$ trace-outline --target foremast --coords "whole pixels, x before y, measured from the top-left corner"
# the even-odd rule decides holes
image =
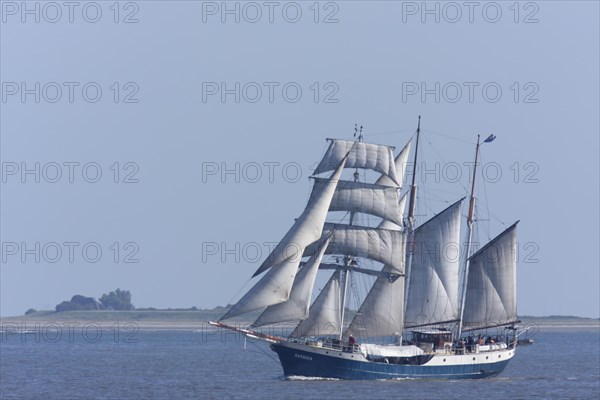
[[[330,143],[328,148],[312,177],[315,181],[307,206],[302,214],[253,276],[261,275],[260,279],[219,321],[225,320],[260,309],[264,310],[251,327],[256,327],[277,322],[302,321],[291,336],[301,336],[327,322],[331,328],[333,320],[337,326],[334,336],[343,335],[343,319],[348,297],[348,286],[352,272],[365,273],[393,281],[404,274],[404,263],[394,257],[399,252],[404,255],[404,232],[375,227],[355,225],[355,213],[365,213],[402,225],[399,194],[400,182],[393,153],[394,147],[363,142],[362,129],[355,128],[355,140],[327,139]],[[330,265],[335,265],[335,271],[325,288],[309,308],[311,296],[317,269],[331,269]],[[391,266],[388,272],[359,268],[356,257],[369,259]],[[326,217],[329,211],[346,211],[350,217],[349,223],[338,224],[326,222]],[[359,182],[358,169],[369,169],[382,175],[375,183]],[[343,264],[324,264],[321,260],[325,253],[344,256]],[[346,168],[354,170],[354,180],[344,180],[340,174]],[[334,171],[326,178],[316,176],[330,171]],[[305,257],[310,257],[308,261],[300,261]]]
[[[330,281],[337,279],[335,275],[344,274],[340,281],[340,294],[337,337],[341,340],[345,335],[351,335],[350,331],[358,318],[353,319],[348,329],[344,330],[344,321],[352,284],[352,277],[355,272],[377,276],[376,282],[383,280],[387,282],[394,282],[404,275],[404,260],[397,260],[396,253],[404,254],[405,239],[400,227],[403,223],[401,209],[404,201],[399,196],[403,173],[399,175],[397,171],[405,171],[398,164],[404,165],[408,154],[409,146],[405,147],[395,159],[390,151],[391,158],[380,156],[382,146],[363,142],[362,128],[355,127],[354,142],[356,158],[364,160],[366,167],[382,174],[375,183],[360,182],[358,168],[354,168],[353,180],[340,181],[329,211],[348,211],[349,218],[346,223],[325,223],[324,232],[331,232],[332,244],[327,252],[344,258],[341,264],[322,264],[322,268],[336,270]],[[323,304],[333,304],[333,301],[326,301],[325,296],[331,296],[331,292],[324,289],[318,296],[310,310],[308,319],[300,323],[290,337],[313,336],[307,333],[315,330],[317,321],[323,322]],[[398,230],[385,226],[372,227],[356,224],[356,217],[358,213],[377,216],[399,228]],[[364,258],[383,263],[384,267],[381,271],[359,268],[358,258]],[[330,153],[335,153],[335,147],[347,141],[333,139],[330,148],[325,155],[324,160],[328,159]],[[386,160],[389,171],[381,167],[381,162],[377,158]],[[314,251],[310,245],[306,255],[310,255]],[[315,172],[321,171],[322,162]],[[351,159],[347,167],[354,165]],[[317,184],[321,178],[315,178]]]
[[[343,291],[341,301],[341,312],[339,332],[339,340],[341,341],[343,337],[344,330],[345,312],[347,305],[348,292],[348,288],[349,282],[351,285],[351,266],[354,261],[351,256],[345,256],[344,261],[347,268],[344,272]],[[355,130],[354,135],[357,139],[358,142],[362,142],[363,138],[363,127],[361,124],[360,131],[355,123]],[[352,211],[351,210],[349,218],[349,225],[353,225],[356,212]],[[354,182],[358,182],[360,177],[359,171],[357,167],[353,175]]]

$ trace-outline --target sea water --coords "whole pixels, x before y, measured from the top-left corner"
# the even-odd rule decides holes
[[[500,376],[479,380],[456,380],[341,381],[337,380],[285,379],[274,353],[262,342],[246,341],[238,334],[213,333],[204,329],[181,331],[160,330],[156,331],[115,328],[87,327],[63,329],[59,338],[57,331],[3,332],[0,344],[0,399],[217,399],[225,398],[248,399],[480,399],[600,399],[600,328],[541,328],[532,345],[518,347],[516,355]]]

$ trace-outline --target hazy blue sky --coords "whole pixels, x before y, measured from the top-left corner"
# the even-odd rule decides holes
[[[77,2],[71,9],[59,3],[28,2],[28,14],[20,2],[2,1],[1,48],[1,235],[2,249],[0,314],[19,315],[29,308],[49,309],[76,293],[97,297],[118,287],[131,290],[137,307],[211,307],[231,301],[267,254],[269,242],[277,242],[304,208],[310,189],[308,177],[327,146],[324,137],[351,137],[355,122],[365,126],[366,140],[402,146],[413,134],[418,114],[422,115],[424,167],[421,214],[435,212],[464,194],[476,135],[493,133],[499,138],[482,149],[486,184],[479,187],[480,211],[492,211],[497,218],[485,219],[481,240],[501,231],[503,225],[519,219],[518,309],[520,314],[600,316],[599,235],[599,5],[593,1],[483,2],[427,3],[428,15],[421,2],[361,1],[320,2],[226,3],[233,14],[224,13],[221,2],[180,1],[88,2]],[[456,165],[461,166],[461,183],[452,184]]]

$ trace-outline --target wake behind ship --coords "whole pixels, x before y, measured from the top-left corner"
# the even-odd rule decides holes
[[[514,355],[518,336],[516,301],[516,222],[478,250],[472,251],[475,204],[475,183],[477,162],[481,145],[478,137],[466,222],[466,249],[460,249],[463,197],[418,226],[415,221],[416,191],[416,167],[412,172],[412,184],[403,190],[404,176],[411,145],[410,140],[394,158],[394,147],[364,142],[362,128],[355,127],[355,140],[328,139],[329,146],[313,175],[314,185],[305,210],[255,273],[260,279],[214,326],[238,331],[249,337],[267,341],[279,357],[285,376],[296,376],[345,379],[462,378],[482,378],[499,374]],[[374,280],[353,318],[347,323],[347,307],[355,286],[353,277],[370,275]],[[256,331],[257,327],[292,321],[299,323],[288,337],[268,335]],[[240,328],[222,322],[256,310],[264,310],[249,328]],[[311,304],[317,273],[331,273],[330,278]],[[413,165],[417,165],[421,118],[416,132]],[[361,180],[368,170],[377,175],[374,181]],[[483,143],[492,142],[496,136],[490,135]],[[380,264],[378,268],[368,268],[364,264]],[[349,180],[344,172],[354,170]],[[408,212],[403,211],[408,200]]]

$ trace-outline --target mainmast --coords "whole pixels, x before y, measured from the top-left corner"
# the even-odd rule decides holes
[[[412,179],[411,188],[408,217],[409,229],[412,231],[414,227],[414,212],[416,197],[416,178],[417,160],[418,150],[420,131],[420,127],[421,115],[418,118],[418,125],[416,133],[416,141],[414,158]]]
[[[410,279],[412,259],[414,251],[414,225],[415,227],[414,213],[416,198],[416,181],[417,161],[420,130],[421,115],[418,118],[418,125],[416,133],[416,140],[413,167],[412,181],[411,186],[409,208],[407,222],[408,234],[407,232],[408,244],[408,249],[405,266],[405,284],[404,307],[404,311],[403,315],[406,315],[406,308],[410,284]]]
[[[473,169],[472,185],[467,219],[468,233],[468,237],[465,256],[465,264],[463,276],[463,283],[461,296],[460,315],[457,338],[460,339],[463,327],[463,320],[466,296],[466,288],[468,280],[469,269],[471,250],[474,219],[474,212],[475,198],[474,194],[476,177],[476,169],[478,162],[478,157],[480,146],[480,135],[478,135],[477,140],[475,156],[475,161]],[[482,143],[488,143],[494,140],[495,136],[492,134]]]

